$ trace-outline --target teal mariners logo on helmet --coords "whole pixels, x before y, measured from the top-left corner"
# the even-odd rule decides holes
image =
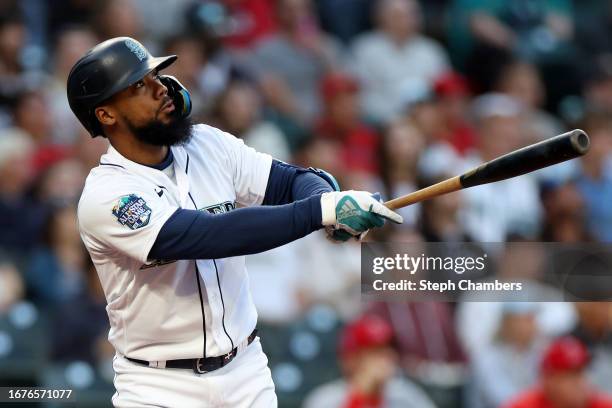
[[[137,42],[131,39],[126,39],[124,42],[126,46],[131,52],[135,54],[139,61],[143,61],[147,57],[147,53],[145,49]]]
[[[112,209],[112,213],[117,219],[120,224],[128,227],[133,230],[146,226],[149,222],[152,212],[151,208],[147,205],[144,199],[134,194],[129,194],[119,198],[117,202]]]

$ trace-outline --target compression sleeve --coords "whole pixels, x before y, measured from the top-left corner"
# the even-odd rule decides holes
[[[178,209],[163,225],[149,254],[149,259],[171,260],[188,259],[213,259],[252,254],[272,249],[300,238],[322,227],[321,200],[320,194],[285,205],[241,208],[226,213],[212,214],[205,211]]]
[[[319,195],[325,192],[334,191],[328,181],[309,169],[305,169],[275,160],[273,160],[267,184],[263,205],[271,205],[286,204],[298,200],[307,198],[314,195]]]

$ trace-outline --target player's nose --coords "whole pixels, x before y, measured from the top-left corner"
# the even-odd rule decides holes
[[[154,91],[154,95],[156,99],[163,99],[167,96],[168,92],[167,88],[162,82],[158,80],[154,80],[155,86]]]

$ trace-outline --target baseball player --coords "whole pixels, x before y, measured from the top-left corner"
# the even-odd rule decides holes
[[[192,125],[188,118],[191,103],[188,91],[174,78],[159,73],[177,59],[176,55],[155,58],[135,39],[121,37],[105,41],[87,52],[73,67],[68,78],[68,98],[71,109],[91,135],[107,137],[111,146],[88,176],[78,207],[78,220],[81,236],[95,265],[105,294],[110,325],[109,340],[116,349],[113,405],[120,407],[273,407],[278,405],[267,360],[256,335],[257,314],[250,295],[244,255],[270,250],[325,227],[330,238],[337,241],[360,237],[371,228],[382,226],[386,218],[400,224],[403,218],[382,205],[370,192],[339,191],[333,176],[316,169],[303,169],[275,160],[244,145],[242,141],[220,130],[203,124]]]

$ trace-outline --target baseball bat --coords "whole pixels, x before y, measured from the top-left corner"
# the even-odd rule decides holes
[[[483,164],[463,174],[448,179],[406,195],[393,199],[384,203],[389,208],[394,210],[428,199],[448,193],[475,186],[499,181],[519,176],[540,169],[582,156],[588,151],[590,142],[586,133],[578,128],[571,131],[508,153]]]

